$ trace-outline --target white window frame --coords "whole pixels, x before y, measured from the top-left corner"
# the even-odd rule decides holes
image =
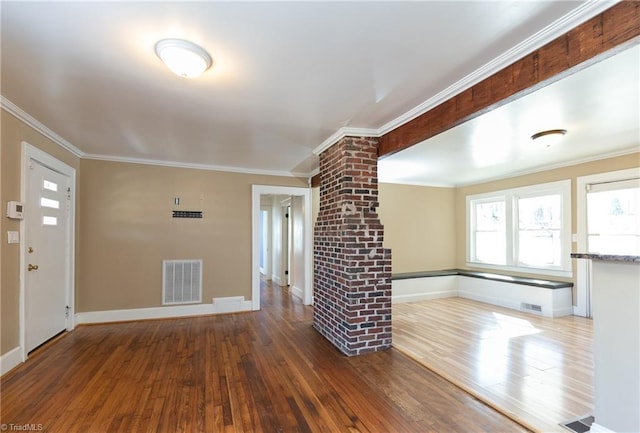
[[[562,180],[560,181],[471,195],[466,197],[466,217],[467,221],[466,246],[466,264],[471,267],[549,275],[553,276],[572,277],[572,265],[570,256],[571,248],[571,180]],[[562,203],[561,232],[561,263],[557,266],[529,266],[518,263],[518,241],[519,235],[517,202],[519,198],[527,198],[555,194],[560,194]],[[506,264],[502,265],[493,264],[477,261],[473,255],[475,251],[474,206],[477,203],[501,200],[502,198],[505,203],[506,245]]]
[[[476,250],[476,239],[474,235],[476,232],[475,221],[476,223],[475,212],[475,204],[498,202],[505,202],[505,231],[508,232],[511,216],[508,208],[506,205],[507,197],[502,194],[492,194],[483,194],[471,200],[467,196],[467,239],[469,239],[467,253],[467,262],[471,261],[470,257],[472,257]],[[491,264],[487,262],[482,262],[474,260],[474,262],[494,266],[505,266],[498,264]],[[508,250],[510,240],[508,234],[505,232],[506,240],[506,246]]]

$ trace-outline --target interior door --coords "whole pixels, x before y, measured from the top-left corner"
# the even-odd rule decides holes
[[[25,263],[27,267],[25,282],[25,343],[27,353],[66,329],[67,307],[67,296],[70,279],[69,253],[70,245],[70,178],[47,167],[32,158],[28,165],[28,172],[26,176],[25,231]]]

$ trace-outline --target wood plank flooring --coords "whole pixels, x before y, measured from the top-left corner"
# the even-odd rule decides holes
[[[263,287],[262,310],[258,312],[190,318],[82,326],[38,351],[22,366],[4,376],[1,382],[0,423],[10,425],[34,424],[46,432],[75,432],[90,433],[113,432],[388,432],[518,432],[524,429],[394,349],[353,358],[345,357],[312,328],[312,311],[279,287]]]
[[[558,423],[593,414],[593,337],[591,320],[574,316],[551,319],[461,298],[447,298],[413,303],[398,303],[393,305],[393,343],[396,348],[495,407],[499,408],[534,430],[549,432],[558,431],[567,432]]]

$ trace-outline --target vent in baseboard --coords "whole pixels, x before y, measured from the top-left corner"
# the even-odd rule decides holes
[[[163,260],[163,305],[183,304],[194,303],[200,303],[202,298],[202,260]]]
[[[521,306],[521,310],[524,311],[536,313],[542,313],[542,306],[533,304],[526,303],[522,303]]]

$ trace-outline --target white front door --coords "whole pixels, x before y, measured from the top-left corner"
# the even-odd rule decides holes
[[[70,280],[70,191],[71,181],[69,177],[47,167],[30,158],[27,165],[25,199],[25,267],[25,344],[27,353],[66,329],[67,325],[67,311]]]

